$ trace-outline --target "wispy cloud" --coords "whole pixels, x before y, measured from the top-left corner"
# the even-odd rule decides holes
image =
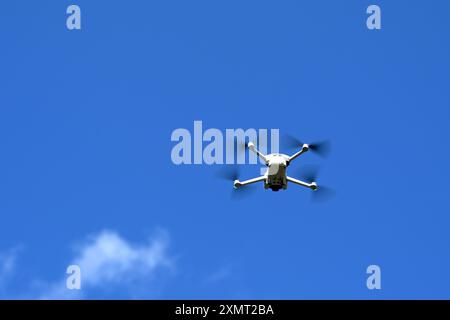
[[[4,252],[0,252],[0,297],[4,297],[9,298],[6,294],[8,285],[14,277],[16,273],[17,260],[19,253],[22,249],[22,246],[19,246]]]
[[[65,299],[89,297],[88,293],[98,290],[107,290],[120,287],[122,291],[128,286],[131,288],[136,288],[136,283],[143,283],[148,286],[153,278],[155,273],[160,269],[169,269],[173,267],[173,264],[167,253],[168,241],[168,236],[165,232],[160,233],[148,242],[142,245],[132,244],[113,231],[104,231],[92,237],[83,245],[79,247],[71,264],[78,265],[81,270],[81,290],[70,290],[66,288],[66,278],[48,286],[45,293],[40,296],[44,299]]]
[[[2,291],[7,282],[13,274],[15,269],[16,262],[17,256],[17,249],[13,249],[9,251],[8,252],[0,253],[0,291]]]

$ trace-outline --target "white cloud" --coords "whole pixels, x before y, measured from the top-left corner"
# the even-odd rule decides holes
[[[91,238],[83,245],[78,248],[77,253],[71,264],[79,265],[81,272],[81,290],[70,290],[66,288],[66,280],[50,285],[46,292],[41,298],[48,299],[61,299],[80,298],[87,292],[93,290],[100,290],[133,284],[137,282],[148,284],[158,269],[168,269],[172,268],[172,263],[167,254],[168,239],[166,233],[160,233],[149,242],[143,245],[136,245],[127,241],[115,232],[111,231],[104,231]]]
[[[18,257],[23,249],[23,245],[19,245],[8,250],[0,253],[0,299],[11,298],[8,294],[10,290],[15,277],[17,276],[17,263]]]
[[[0,279],[3,279],[3,277],[10,273],[13,269],[15,264],[15,258],[16,260],[15,254],[3,254],[1,255],[0,256]]]
[[[16,262],[17,254],[17,250],[13,249],[15,250],[10,250],[9,252],[0,254],[0,289],[4,289],[3,288],[8,280],[12,275],[14,271]]]
[[[142,246],[134,246],[128,243],[117,234],[113,232],[106,231],[98,235],[91,244],[89,244],[82,249],[79,256],[73,263],[81,267],[84,284],[87,286],[94,286],[101,285],[113,282],[121,282],[136,276],[150,275],[157,267],[170,266],[170,262],[166,256],[166,238],[162,237],[153,240],[150,244]]]

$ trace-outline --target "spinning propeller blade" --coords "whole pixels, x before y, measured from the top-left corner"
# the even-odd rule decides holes
[[[255,187],[250,185],[248,186],[242,187],[237,189],[233,189],[231,192],[231,198],[234,199],[241,199],[247,196],[253,192],[255,191]]]
[[[330,142],[327,140],[323,140],[325,141],[322,141],[310,144],[309,145],[310,150],[311,150],[316,153],[320,156],[322,157],[326,157],[329,155],[330,151]]]
[[[233,180],[239,179],[239,170],[238,166],[231,166],[225,165],[222,169],[218,171],[217,175],[219,178],[233,182],[235,181]]]
[[[241,156],[245,153],[248,146],[248,143],[244,141],[236,139],[238,138],[236,137],[234,137],[234,145],[236,149],[236,155],[234,156]]]
[[[288,149],[300,148],[303,146],[303,142],[291,135],[287,134],[286,134],[284,135],[283,136],[283,145]]]
[[[310,150],[315,153],[322,157],[326,157],[329,155],[331,146],[330,147],[330,143],[328,140],[324,140],[314,143],[308,143]],[[305,142],[304,142],[297,138],[291,135],[287,134],[284,137],[284,145],[289,149],[298,149],[302,147]]]
[[[217,177],[228,181],[230,185],[231,191],[231,195],[232,199],[240,199],[249,194],[253,191],[256,190],[251,186],[247,186],[235,189],[232,186],[234,181],[238,179],[239,179],[240,171],[238,166],[236,165],[225,165],[222,169],[217,172]]]
[[[317,166],[308,165],[310,166],[305,166],[299,169],[300,171],[300,175],[304,181],[310,183],[315,181],[318,185],[318,189],[312,192],[312,201],[317,202],[322,202],[327,200],[331,198],[335,193],[333,189],[327,186],[321,184],[317,182],[317,179],[319,170]]]

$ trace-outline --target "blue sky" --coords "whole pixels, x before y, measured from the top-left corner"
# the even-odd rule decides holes
[[[309,299],[450,298],[449,171],[450,59],[448,1],[252,1],[74,1],[82,10],[82,31],[67,31],[65,24],[68,1],[4,1],[0,16],[2,47],[0,54],[0,298],[73,297],[62,289],[67,265],[80,262],[88,274],[78,298],[262,298]],[[332,155],[325,160],[308,153],[294,165],[315,164],[321,165],[321,181],[337,190],[335,196],[325,203],[311,203],[309,191],[294,186],[278,194],[259,187],[245,199],[231,200],[231,183],[216,178],[220,166],[196,165],[175,166],[171,160],[171,132],[178,127],[192,130],[194,120],[202,120],[205,128],[278,128],[308,141],[331,139]],[[369,31],[366,27],[366,7],[372,3],[382,6],[382,31]],[[366,268],[373,263],[382,269],[382,290],[376,291],[366,289]],[[256,177],[260,166],[243,166],[242,177]]]

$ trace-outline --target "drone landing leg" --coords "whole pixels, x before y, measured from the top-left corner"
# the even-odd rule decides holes
[[[309,146],[306,144],[304,144],[301,150],[296,153],[289,158],[289,162],[293,161],[295,159],[301,155],[309,150]]]
[[[250,150],[258,155],[264,162],[265,163],[267,164],[268,160],[267,161],[266,155],[265,155],[258,150],[256,148],[253,142],[249,142],[248,145],[249,150]]]
[[[266,179],[266,176],[261,176],[259,177],[243,181],[235,180],[234,183],[234,188],[236,188],[236,189],[243,186],[254,183],[262,181]]]
[[[287,176],[286,178],[287,180],[288,181],[301,186],[309,188],[313,190],[316,190],[318,188],[316,183],[315,182],[309,183],[304,182],[300,180]]]

